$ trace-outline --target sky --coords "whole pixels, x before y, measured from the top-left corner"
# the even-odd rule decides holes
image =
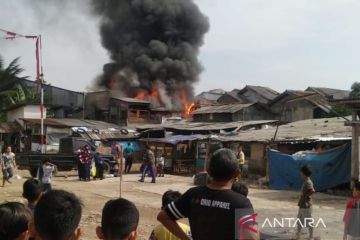
[[[216,0],[195,0],[202,12],[210,18],[210,30],[205,37],[205,43],[201,49],[199,58],[205,68],[195,88],[197,93],[210,89],[219,88],[230,90],[248,85],[264,85],[279,91],[287,89],[303,90],[309,86],[327,87],[343,89],[349,89],[352,83],[360,80],[360,26],[360,1],[356,0]],[[0,0],[0,28],[27,34],[42,34],[43,42],[43,62],[45,78],[51,85],[82,91],[91,85],[97,75],[101,73],[103,64],[108,62],[108,55],[101,45],[98,30],[98,19],[90,15],[90,10],[86,0],[60,1],[61,5],[43,4],[45,0]],[[35,42],[27,39],[8,40],[0,39],[0,54],[6,62],[21,56],[20,63],[26,70],[24,74],[34,78],[35,74]]]

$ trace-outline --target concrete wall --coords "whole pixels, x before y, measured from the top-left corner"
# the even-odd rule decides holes
[[[39,119],[41,118],[40,107],[41,106],[35,105],[26,105],[28,106],[24,106],[8,111],[7,114],[7,122],[13,122],[17,119],[22,118],[26,118]],[[44,118],[46,118],[46,109],[44,109]]]

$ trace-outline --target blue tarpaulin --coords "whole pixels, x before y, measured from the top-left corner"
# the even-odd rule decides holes
[[[311,177],[315,187],[316,191],[321,191],[350,182],[351,172],[351,144],[347,144],[322,153],[308,153],[297,156],[287,154],[273,150],[268,151],[269,170],[270,188],[280,190],[290,190],[288,189],[298,190],[301,188],[302,182],[300,175],[300,170],[302,166],[307,165],[311,168],[313,173]]]

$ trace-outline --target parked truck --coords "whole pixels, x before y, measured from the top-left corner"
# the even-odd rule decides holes
[[[78,164],[77,150],[85,145],[89,145],[91,149],[92,154],[94,154],[96,150],[96,147],[94,143],[86,139],[77,137],[68,137],[60,139],[59,148],[59,152],[55,154],[44,154],[37,152],[18,153],[16,156],[16,160],[19,167],[19,169],[29,169],[31,176],[36,177],[38,168],[40,166],[42,161],[46,159],[50,160],[57,167],[57,171],[69,171],[77,168]],[[117,177],[119,166],[118,160],[112,155],[101,154],[102,159],[103,158],[105,167],[104,174],[113,174]]]

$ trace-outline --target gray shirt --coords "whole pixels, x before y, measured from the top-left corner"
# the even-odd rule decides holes
[[[298,205],[300,208],[310,208],[312,205],[312,198],[311,196],[313,192],[315,192],[312,181],[309,177],[303,184],[301,190],[301,195],[299,200]]]
[[[42,168],[43,168],[43,172],[42,183],[47,184],[51,184],[52,174],[54,170],[54,166],[50,165],[43,165]]]
[[[15,154],[11,152],[9,153],[4,153],[2,156],[2,163],[1,163],[4,168],[6,169],[14,167],[13,165],[14,163],[15,158]]]

